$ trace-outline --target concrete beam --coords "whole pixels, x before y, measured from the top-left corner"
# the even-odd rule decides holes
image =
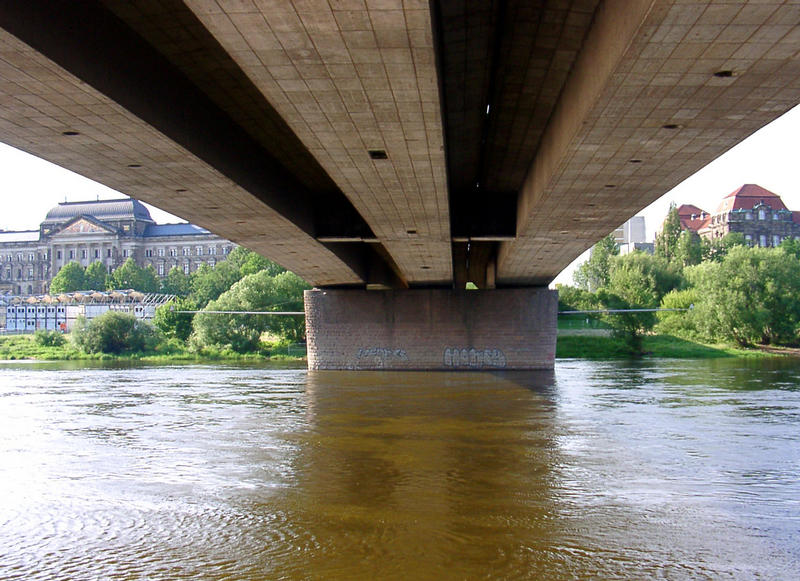
[[[799,19],[796,8],[783,2],[682,2],[671,0],[609,0],[599,5],[592,25],[527,174],[519,197],[517,240],[501,243],[498,258],[498,285],[546,284],[579,254],[631,216],[733,146],[800,102],[800,63],[796,60]]]

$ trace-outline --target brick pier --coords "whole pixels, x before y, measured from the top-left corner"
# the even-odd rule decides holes
[[[390,370],[463,370],[540,369],[553,368],[556,336],[557,293],[545,287],[511,289],[458,291],[433,289],[382,291],[342,290],[312,290],[305,293],[309,369]]]

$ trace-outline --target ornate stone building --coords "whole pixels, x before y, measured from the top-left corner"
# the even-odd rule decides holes
[[[192,224],[156,224],[143,204],[133,199],[118,199],[92,202],[64,202],[49,210],[38,231],[0,231],[0,291],[16,294],[35,294],[47,292],[52,277],[66,264],[74,260],[85,267],[96,261],[102,262],[110,272],[129,258],[133,258],[139,266],[153,265],[157,273],[163,277],[175,266],[190,274],[202,264],[214,265],[225,258],[236,245]]]
[[[800,238],[800,212],[794,212],[789,210],[778,195],[755,184],[746,184],[724,197],[715,213],[708,213],[701,209],[691,205],[681,205],[678,210],[682,228],[697,232],[700,236],[711,240],[723,237],[730,232],[741,232],[750,246],[776,247],[786,238]]]

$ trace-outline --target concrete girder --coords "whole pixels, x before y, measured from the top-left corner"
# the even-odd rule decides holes
[[[449,285],[453,279],[441,116],[428,2],[339,6],[323,0],[230,6],[210,0],[187,0],[189,8],[258,87],[365,220],[398,269],[399,276],[411,285]]]
[[[342,215],[358,227],[360,217],[338,191],[324,185],[315,191],[296,177],[161,56],[101,6],[90,3],[36,2],[11,3],[0,11],[2,34],[3,141],[144,200],[266,255],[317,285],[364,285],[374,277],[370,270],[376,254],[370,245],[344,247],[317,241],[318,215]],[[284,132],[284,145],[289,146],[290,133]],[[366,225],[361,226],[367,238],[373,238]]]
[[[609,0],[601,4],[565,87],[518,196],[517,239],[500,244],[496,277],[498,285],[547,284],[579,254],[631,216],[733,146],[800,102],[800,66],[797,39],[800,11],[784,2],[746,2],[722,5],[711,1],[690,3],[644,0]]]

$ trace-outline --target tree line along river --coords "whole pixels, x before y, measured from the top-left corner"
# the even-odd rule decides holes
[[[264,365],[109,366],[83,363],[0,363],[0,578],[5,580],[66,579],[720,579],[794,579],[800,563],[800,364],[788,359],[603,362],[558,360],[553,373],[459,373],[312,372]]]

